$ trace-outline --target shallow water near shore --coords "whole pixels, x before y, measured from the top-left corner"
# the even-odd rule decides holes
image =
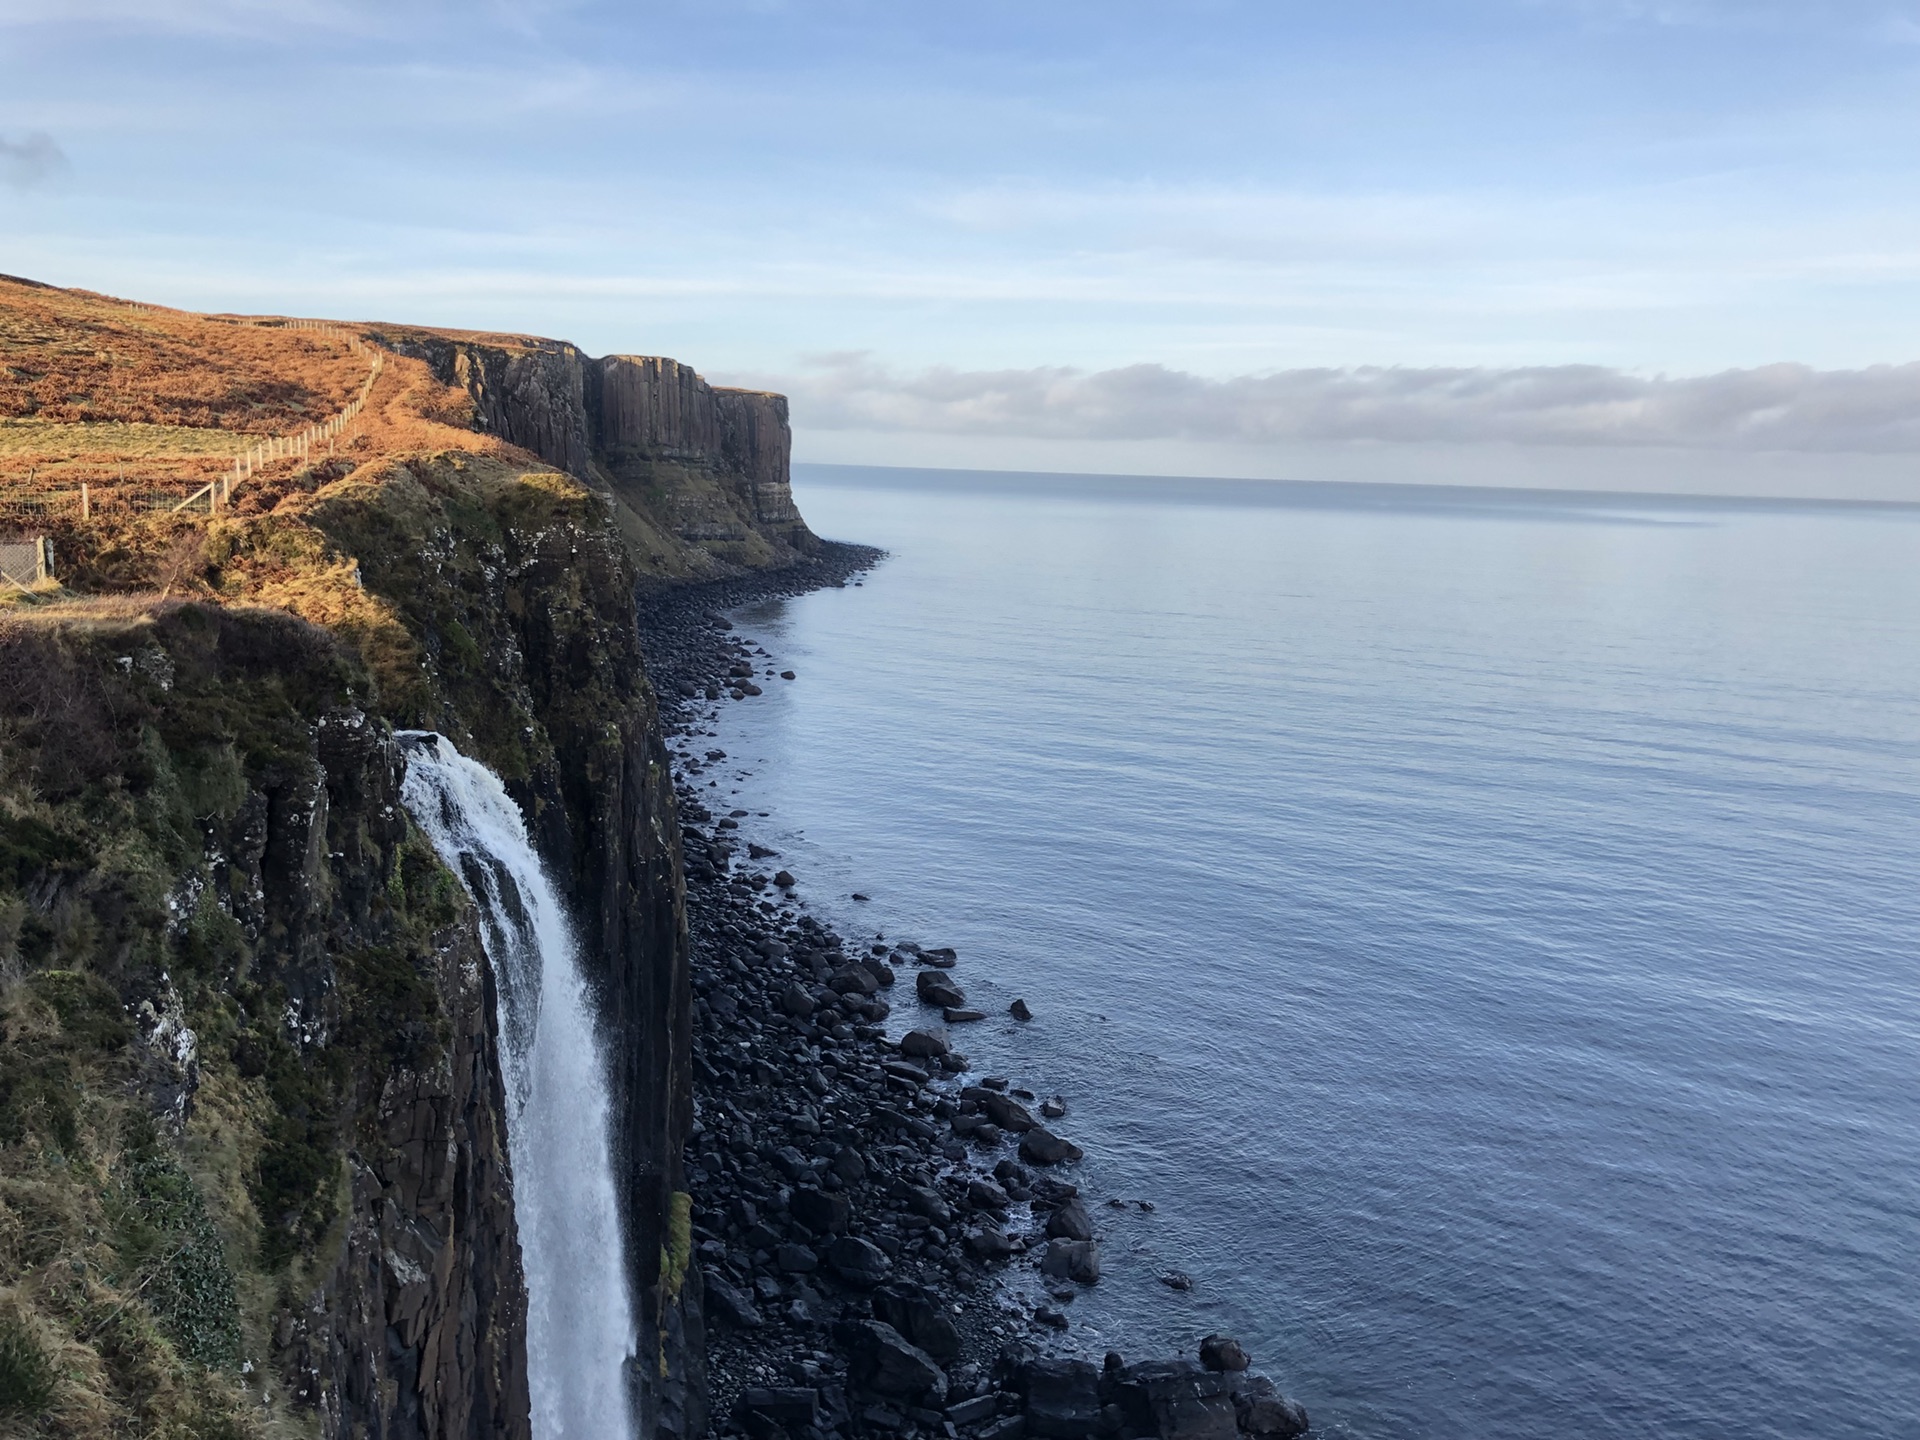
[[[1069,1099],[1061,1128],[1091,1152],[1079,1178],[1105,1233],[1107,1279],[1070,1306],[1073,1344],[1142,1355],[1227,1329],[1314,1415],[1317,1433],[1373,1437],[1890,1437],[1920,1434],[1920,1193],[1920,512],[1330,487],[1249,489],[1059,483],[1023,495],[1003,481],[802,467],[795,492],[817,532],[891,550],[863,585],[764,604],[737,617],[798,680],[722,709],[717,799],[757,812],[748,833],[777,847],[815,911],[847,928],[959,947],[958,979],[994,1018],[954,1032],[976,1067]],[[1016,994],[1037,1012],[1023,1027],[1003,1015]],[[1174,1268],[1194,1278],[1183,1295],[1155,1278]],[[901,990],[894,1029],[917,1018]]]

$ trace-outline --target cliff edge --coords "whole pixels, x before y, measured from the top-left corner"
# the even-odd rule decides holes
[[[818,544],[793,502],[790,484],[791,434],[786,397],[775,393],[712,387],[690,367],[669,358],[622,355],[590,358],[568,343],[537,338],[374,326],[367,331],[395,352],[424,360],[440,383],[463,390],[472,400],[476,426],[562,469],[609,498],[642,573],[666,579],[709,579],[796,563],[818,552]]]

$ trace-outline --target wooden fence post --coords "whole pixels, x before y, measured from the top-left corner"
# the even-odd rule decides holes
[[[89,487],[86,482],[82,482],[81,489],[81,504],[83,520],[90,520],[90,496]]]

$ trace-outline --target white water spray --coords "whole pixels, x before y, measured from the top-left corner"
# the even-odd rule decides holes
[[[608,1071],[570,924],[529,840],[521,814],[494,774],[431,732],[402,732],[409,760],[402,793],[407,809],[473,898],[480,912],[484,945],[499,993],[517,1224],[529,1301],[527,1340],[534,1440],[631,1440],[634,1430],[625,1368],[635,1351],[634,1325],[613,1172]]]

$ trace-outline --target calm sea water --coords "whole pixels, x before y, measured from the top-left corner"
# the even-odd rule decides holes
[[[1024,481],[810,468],[796,488],[815,529],[893,552],[864,585],[748,611],[745,625],[801,677],[724,713],[738,794],[813,900],[849,926],[960,947],[962,983],[995,1013],[1023,995],[1038,1014],[1028,1027],[997,1017],[958,1036],[979,1069],[1066,1094],[1091,1196],[1152,1200],[1155,1211],[1105,1209],[1109,1279],[1071,1306],[1076,1344],[1135,1352],[1231,1330],[1332,1435],[1375,1437],[1915,1437],[1920,1417],[1920,511],[1781,508],[1598,497]],[[1195,1278],[1184,1296],[1154,1279],[1174,1267]]]

